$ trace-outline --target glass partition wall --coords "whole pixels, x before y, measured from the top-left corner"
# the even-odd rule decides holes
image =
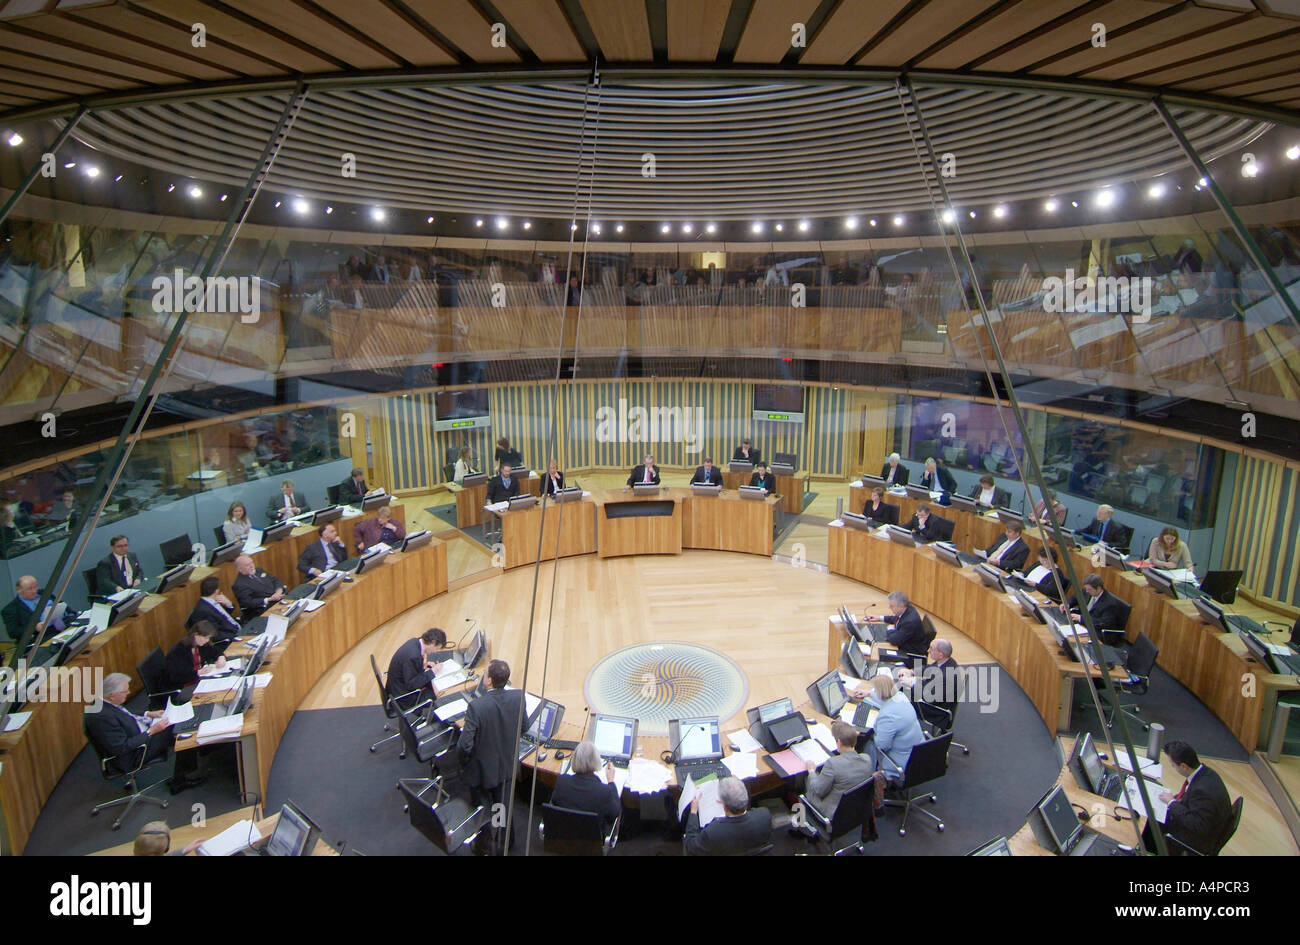
[[[1236,569],[1253,600],[1283,609],[1300,603],[1293,527],[1300,357],[1296,347],[1300,221],[1294,217],[1300,131],[1246,117],[1137,100],[928,84],[845,84],[854,120],[822,141],[777,132],[761,112],[717,128],[736,141],[735,164],[692,191],[689,146],[674,143],[672,115],[709,115],[706,91],[606,77],[602,87],[556,86],[568,104],[552,139],[516,143],[549,159],[535,218],[517,208],[530,199],[527,182],[502,179],[498,206],[457,202],[455,171],[416,135],[406,150],[375,143],[396,118],[375,112],[376,139],[349,143],[360,171],[342,197],[327,190],[329,117],[364,112],[379,92],[336,90],[191,102],[90,112],[60,142],[61,121],[14,129],[0,164],[7,183],[45,165],[0,221],[0,412],[24,458],[1,473],[6,578],[29,573],[77,608],[86,601],[80,572],[102,557],[109,534],[128,533],[149,575],[162,571],[164,543],[182,536],[207,549],[236,501],[257,521],[286,477],[316,502],[355,465],[393,492],[411,523],[447,539],[452,582],[500,564],[492,534],[459,521],[452,481],[458,457],[490,470],[497,440],[505,436],[534,471],[553,459],[585,486],[617,485],[648,450],[676,477],[710,454],[722,465],[742,438],[792,458],[800,476],[798,509],[778,515],[775,554],[826,563],[826,526],[851,499],[850,482],[898,452],[917,478],[931,458],[969,495],[988,474],[1027,518],[1046,493],[1066,508],[1061,526],[1083,532],[1105,504],[1130,528],[1138,555],[1168,525],[1189,545],[1197,574]],[[699,411],[699,428],[655,442],[602,434],[601,417],[639,407]],[[825,145],[827,163],[859,166],[872,187],[782,173],[783,153]],[[164,141],[150,163],[132,158],[124,130],[138,124],[187,129],[189,141]],[[1249,490],[1265,481],[1281,516],[1258,541],[1247,540]],[[639,156],[648,150],[689,170],[657,203]],[[657,141],[620,134],[637,108],[664,126]],[[450,95],[435,87],[401,93],[425,108]],[[537,689],[547,667],[532,664],[521,684]],[[1063,551],[1070,536],[1048,527],[1041,538]],[[770,387],[801,390],[772,408]],[[794,108],[796,88],[771,93]],[[1119,725],[1114,748],[1135,737]],[[569,224],[542,232],[546,215]]]

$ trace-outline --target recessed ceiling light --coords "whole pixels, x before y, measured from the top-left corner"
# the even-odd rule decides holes
[[[1117,199],[1114,191],[1110,189],[1103,189],[1096,194],[1094,201],[1095,205],[1102,208],[1110,207],[1114,205]]]
[[[1241,171],[1243,177],[1252,178],[1256,177],[1259,172],[1258,164],[1253,160],[1251,160],[1242,164]]]
[[[1055,213],[1059,206],[1058,201],[1054,198],[1049,198],[1044,204],[1044,210],[1049,213]]]
[[[124,175],[120,174],[115,176],[114,180],[116,181],[114,182],[121,181]]]
[[[89,166],[84,169],[84,173],[91,178],[95,178],[100,175],[100,171],[98,167],[93,166]]]
[[[522,226],[524,230],[530,230],[532,225],[530,221],[523,221]],[[429,219],[432,221],[432,218]]]
[[[800,232],[807,232],[810,228],[810,224],[808,220],[801,220],[798,224],[798,228]]]
[[[7,141],[10,146],[16,147],[22,144],[24,140],[20,134],[14,132],[8,137]]]
[[[974,209],[970,210],[968,214],[970,218],[974,219],[977,217],[977,213]]]
[[[868,222],[871,227],[877,227],[877,221],[875,218],[871,218]]]
[[[711,221],[710,223],[706,224],[705,230],[707,234],[712,234],[716,233],[717,229],[717,225]]]
[[[624,224],[618,223],[615,228],[617,233],[622,233],[624,230]]]
[[[503,217],[499,217],[495,219],[495,226],[498,231],[503,231],[509,228],[509,221]]]
[[[1202,177],[1198,180],[1199,186],[1204,187],[1208,186],[1208,182],[1206,178]]]
[[[682,225],[682,233],[689,234],[693,232],[693,225],[688,222]]]
[[[280,207],[282,202],[278,200],[274,202],[274,206],[275,208],[279,208]]]
[[[1300,159],[1300,145],[1292,145],[1285,153],[1286,157],[1291,160],[1295,160]],[[21,138],[16,135],[13,137],[19,137],[19,143],[21,143]],[[14,144],[12,137],[9,143]]]
[[[189,187],[188,194],[191,198],[196,199],[200,198],[203,192],[201,188],[196,185]],[[280,204],[277,200],[277,206]]]
[[[859,222],[857,217],[847,217],[844,222],[844,226],[846,229],[853,230],[857,228]]]
[[[893,224],[896,226],[901,226],[905,221],[904,215],[896,215],[893,219]]]
[[[225,202],[228,198],[228,195],[223,193],[224,194],[221,194],[219,199],[221,202]]]
[[[593,223],[591,226],[591,230],[594,235],[600,235],[602,231],[601,225],[598,223]]]
[[[764,229],[763,223],[759,221],[754,221],[751,226],[751,232],[755,234],[761,234]]]
[[[377,222],[383,222],[386,218],[386,214],[385,210],[379,207],[372,208],[371,219]]]
[[[310,206],[306,200],[301,198],[295,198],[292,205],[295,212],[301,215],[309,212]]]
[[[667,234],[671,232],[671,225],[668,223],[661,223],[660,230],[661,234]]]
[[[325,211],[326,214],[332,214],[333,210],[332,206],[326,206]],[[223,195],[222,199],[224,200],[225,196]]]
[[[70,169],[76,167],[76,161],[71,161],[73,162],[68,162],[64,164],[65,169]]]
[[[175,189],[175,185],[173,184],[169,184],[167,188],[167,192],[170,193],[174,191]]]
[[[993,212],[994,218],[1002,219],[1006,217],[1008,211],[1005,205],[999,205],[994,208]]]
[[[783,232],[784,226],[783,228],[783,223],[775,223],[774,229],[778,232]]]
[[[571,232],[576,232],[578,228],[578,224],[576,222],[572,222],[571,225]]]
[[[942,223],[949,224],[953,223],[955,216],[954,211],[950,208],[944,210],[941,215]]]
[[[1077,209],[1079,206],[1079,204],[1077,200],[1073,200],[1072,199],[1071,204],[1072,207]]]
[[[426,224],[431,224],[435,221],[433,216],[428,216],[426,220]]]
[[[485,224],[482,218],[476,218],[474,222],[474,227],[481,227]]]
[[[1164,196],[1166,192],[1165,184],[1157,182],[1157,183],[1152,184],[1148,190],[1148,197],[1151,199],[1158,199]]]

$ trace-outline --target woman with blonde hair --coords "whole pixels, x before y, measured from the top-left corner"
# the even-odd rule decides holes
[[[1151,566],[1163,569],[1191,569],[1193,565],[1190,550],[1185,542],[1180,539],[1177,529],[1172,526],[1165,526],[1150,544],[1147,559]]]

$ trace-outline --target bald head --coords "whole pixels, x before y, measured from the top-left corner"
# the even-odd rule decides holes
[[[238,573],[245,575],[252,575],[255,570],[255,565],[253,559],[248,555],[239,555],[235,560],[235,565]]]
[[[34,576],[28,575],[22,575],[16,583],[16,588],[18,596],[25,600],[32,600],[37,596],[39,589],[39,585],[37,580]]]

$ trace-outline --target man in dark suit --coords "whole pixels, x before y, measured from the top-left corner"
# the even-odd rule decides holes
[[[882,467],[880,478],[884,479],[887,486],[904,486],[908,484],[909,478],[909,473],[906,467],[901,464],[901,457],[897,452],[890,454],[886,463]]]
[[[290,518],[310,509],[303,493],[295,489],[293,481],[287,479],[282,482],[280,495],[274,497],[268,502],[267,511],[268,518],[274,523]]]
[[[108,596],[126,589],[139,587],[143,581],[143,572],[138,557],[129,551],[129,539],[123,535],[115,535],[110,540],[111,554],[97,563],[96,571],[96,594]]]
[[[938,466],[935,459],[931,458],[926,460],[923,475],[920,483],[921,487],[933,492],[938,491],[951,494],[957,490],[956,480],[946,468]]]
[[[882,618],[885,623],[893,625],[886,635],[887,642],[909,657],[911,661],[919,660],[924,665],[928,648],[924,625],[920,615],[903,591],[893,591],[888,596],[888,605],[892,613]]]
[[[326,523],[319,531],[319,540],[308,545],[301,554],[297,565],[299,572],[303,574],[305,579],[316,577],[328,569],[333,568],[348,557],[344,544],[338,541],[337,530],[332,523]]]
[[[749,484],[752,486],[760,486],[770,495],[775,493],[777,486],[777,480],[775,475],[769,472],[766,463],[760,461],[755,463],[755,468]]]
[[[627,488],[639,484],[651,484],[658,485],[660,481],[660,476],[653,456],[647,455],[643,463],[633,468],[627,482]]]
[[[34,612],[40,596],[40,588],[35,576],[25,575],[19,578],[16,584],[16,597],[0,611],[6,631],[10,640],[17,642]],[[54,621],[49,630],[53,633],[61,632],[64,628],[62,619]],[[38,623],[36,627],[38,634],[43,627]]]
[[[1086,608],[1091,616],[1094,626],[1099,630],[1119,630],[1125,621],[1123,616],[1128,605],[1115,595],[1105,589],[1102,577],[1095,572],[1083,578],[1083,595],[1081,600],[1075,597],[1070,598],[1071,610],[1078,613],[1081,606]]]
[[[378,510],[375,518],[361,521],[354,527],[354,535],[357,553],[360,554],[370,547],[382,543],[392,547],[403,540],[406,536],[405,530],[401,524],[393,520],[393,514],[390,506],[382,506]]]
[[[605,762],[605,782],[595,774],[602,764],[594,742],[584,741],[575,749],[571,764],[571,773],[558,777],[551,800],[553,805],[571,810],[600,814],[602,834],[606,834],[621,812],[620,796],[615,781],[615,772],[612,763]]]
[[[722,486],[722,480],[721,470],[715,467],[711,457],[705,457],[702,465],[697,468],[692,477],[691,484],[704,484]]]
[[[1082,541],[1103,542],[1114,548],[1125,551],[1129,550],[1133,529],[1113,520],[1113,509],[1110,505],[1102,504],[1097,509],[1096,517],[1079,536]]]
[[[271,606],[281,600],[287,588],[279,579],[256,567],[253,558],[247,555],[241,555],[234,560],[238,574],[233,583],[232,590],[239,605],[241,618],[245,624],[263,613]]]
[[[1061,588],[1068,593],[1070,589],[1070,580],[1059,567],[1055,567],[1055,553],[1045,544],[1039,548],[1036,558],[1037,563],[1035,567],[1026,571],[1024,577],[1025,581],[1037,591],[1056,603],[1061,603],[1061,595],[1057,585],[1058,579]]]
[[[719,782],[718,794],[725,813],[725,817],[715,818],[702,828],[699,822],[699,798],[692,801],[683,841],[684,855],[724,856],[748,854],[771,843],[772,828],[770,811],[765,808],[750,808],[748,792],[740,778],[728,777]]]
[[[101,688],[101,705],[98,711],[84,714],[85,733],[101,754],[118,758],[114,765],[118,770],[129,770],[134,764],[133,752],[146,745],[145,760],[165,757],[174,740],[169,725],[161,719],[162,711],[146,712],[142,717],[131,713],[124,706],[129,693],[130,677],[121,673],[112,673],[104,678]],[[173,776],[168,782],[172,795],[204,782],[197,774],[198,750],[175,752],[173,762]]]
[[[1010,522],[1005,525],[1004,534],[985,550],[990,563],[1006,571],[1021,570],[1028,558],[1029,548],[1022,536],[1023,526],[1017,522]]]
[[[937,540],[941,537],[937,517],[931,514],[930,506],[924,502],[917,506],[916,512],[905,526],[907,529],[911,530],[918,541],[925,543]]]
[[[417,704],[430,686],[434,677],[434,656],[446,646],[446,633],[438,628],[429,628],[420,637],[408,640],[396,651],[390,661],[384,686],[389,696],[395,699],[402,696],[407,697],[399,701],[399,708],[405,711]]]
[[[506,690],[510,674],[509,664],[502,660],[491,660],[487,669],[488,688],[485,694],[469,704],[458,746],[463,763],[463,775],[474,802],[493,810],[495,804],[504,804],[507,811],[513,799],[507,795],[507,782],[513,789],[513,779],[518,768],[516,745],[525,720],[523,710],[523,692],[517,689]],[[502,853],[509,846],[509,839],[495,831],[491,847],[493,853]]]
[[[520,494],[519,482],[512,475],[512,467],[508,464],[502,464],[498,475],[489,480],[487,492],[487,504],[494,504],[500,502],[507,501],[511,498]]]
[[[1232,804],[1226,787],[1219,773],[1201,763],[1194,749],[1187,743],[1175,740],[1167,743],[1164,748],[1176,771],[1187,780],[1176,795],[1168,791],[1160,792],[1159,797],[1169,805],[1162,825],[1167,836],[1176,837],[1185,847],[1175,843],[1167,843],[1169,855],[1191,855],[1186,846],[1203,855],[1216,855],[1233,816]],[[1143,836],[1147,848],[1154,851],[1154,842],[1148,827]]]
[[[342,482],[339,487],[339,504],[360,505],[367,494],[367,488],[364,477],[364,470],[360,468],[353,468],[350,477]]]
[[[1003,508],[1008,506],[1010,502],[1010,495],[1008,491],[996,485],[996,479],[990,474],[985,474],[980,477],[979,483],[971,490],[969,497],[985,508]]]
[[[923,721],[948,728],[954,722],[960,693],[960,666],[952,655],[952,643],[939,637],[930,643],[927,655],[929,663],[922,670],[918,678],[912,669],[903,668],[898,671],[899,685],[912,685],[912,698]]]
[[[202,622],[208,622],[214,629],[211,642],[204,646],[202,656],[205,662],[213,662],[222,655],[231,642],[241,631],[241,625],[234,615],[234,609],[228,597],[219,591],[219,578],[215,575],[209,575],[200,581],[200,597],[184,623],[187,630]]]
[[[758,467],[761,458],[759,450],[752,447],[750,439],[744,439],[739,447],[734,450],[732,460],[735,462],[748,462]]]

